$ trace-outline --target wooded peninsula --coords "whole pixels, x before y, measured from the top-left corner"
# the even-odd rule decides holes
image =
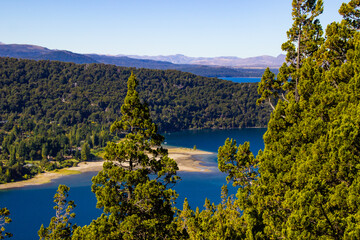
[[[95,150],[95,154],[111,140],[121,137],[110,134],[109,129],[112,122],[121,117],[120,109],[127,91],[126,83],[132,71],[139,80],[139,95],[149,106],[151,117],[158,126],[159,131],[177,131],[185,129],[262,127],[266,125],[270,115],[270,108],[266,106],[256,106],[258,96],[256,83],[240,84],[214,78],[208,78],[173,70],[157,70],[128,68],[102,64],[80,64],[46,61],[23,60],[11,58],[0,58],[0,159],[3,163],[0,173],[0,183],[31,178],[39,172],[75,165],[79,161],[85,161],[96,156],[90,155],[90,149]]]

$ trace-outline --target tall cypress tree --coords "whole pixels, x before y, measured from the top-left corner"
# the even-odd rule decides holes
[[[277,99],[280,95],[283,100],[288,102],[288,100],[285,96],[285,93],[290,93],[289,98],[294,98],[296,103],[300,101],[300,95],[302,95],[300,88],[302,75],[301,70],[308,60],[314,56],[322,45],[324,41],[322,36],[323,32],[318,17],[323,11],[323,0],[293,0],[292,3],[293,11],[292,9],[293,22],[292,26],[287,33],[288,41],[282,44],[282,50],[287,52],[286,57],[286,61],[280,68],[277,77],[267,68],[264,73],[258,87],[258,92],[262,97],[257,101],[257,105],[267,100],[274,111],[275,108],[270,100],[273,98]]]
[[[176,192],[169,187],[173,186],[180,178],[175,174],[178,169],[176,162],[168,157],[167,150],[161,147],[164,137],[157,133],[157,126],[152,122],[147,104],[140,101],[137,90],[138,81],[132,73],[128,80],[128,91],[121,109],[122,116],[120,120],[113,123],[110,131],[117,131],[127,135],[118,143],[110,142],[106,147],[105,162],[102,170],[93,179],[92,191],[97,195],[97,207],[103,209],[104,213],[101,217],[93,221],[90,225],[77,230],[74,235],[75,239],[160,239],[170,238],[178,234],[173,223],[174,213],[173,203],[177,196]]]
[[[293,0],[292,4],[293,10],[292,9],[293,24],[287,33],[288,41],[282,45],[282,50],[287,52],[286,59],[286,63],[283,64],[279,71],[278,80],[282,81],[284,90],[288,90],[293,91],[295,100],[297,103],[300,99],[298,87],[300,79],[300,70],[303,65],[304,58],[305,59],[312,56],[323,42],[322,34],[323,34],[322,28],[318,19],[317,18],[323,11],[323,0]]]

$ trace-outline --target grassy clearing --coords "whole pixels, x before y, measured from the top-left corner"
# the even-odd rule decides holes
[[[62,169],[57,169],[53,171],[50,172],[62,174],[63,175],[67,175],[80,174],[81,172],[76,170]]]

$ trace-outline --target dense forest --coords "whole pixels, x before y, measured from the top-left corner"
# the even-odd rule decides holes
[[[68,63],[44,61],[20,60],[8,58],[0,58],[0,79],[1,99],[0,104],[2,122],[9,121],[3,125],[5,130],[9,130],[15,125],[13,120],[21,118],[37,122],[52,123],[68,126],[72,126],[79,123],[94,122],[104,125],[111,123],[120,116],[120,108],[126,93],[126,82],[132,70],[139,80],[139,87],[140,97],[148,103],[151,111],[152,117],[162,131],[172,131],[195,128],[230,128],[264,126],[268,120],[269,112],[266,107],[259,107],[255,105],[258,95],[256,91],[256,84],[240,84],[213,78],[207,78],[172,70],[163,71],[161,70],[133,69],[100,64],[90,64],[80,65]]]
[[[160,144],[163,140],[151,118],[149,106],[141,101],[136,87],[139,82],[133,74],[129,77],[126,97],[122,103],[121,117],[113,123],[110,129],[113,135],[118,132],[126,134],[122,141],[107,143],[104,168],[92,180],[92,189],[97,199],[97,207],[103,210],[103,214],[86,226],[75,225],[75,202],[69,201],[70,189],[66,186],[60,185],[54,197],[56,216],[51,219],[47,227],[41,226],[38,233],[41,239],[335,239],[360,239],[360,117],[360,0],[352,0],[342,5],[339,11],[343,18],[342,22],[334,22],[328,25],[324,33],[318,18],[323,11],[323,0],[292,0],[293,24],[287,33],[288,39],[281,47],[287,54],[286,61],[275,78],[270,69],[266,70],[258,87],[259,104],[265,101],[272,104],[273,109],[264,138],[265,148],[255,156],[249,149],[250,143],[239,145],[230,138],[218,150],[218,168],[227,175],[227,181],[238,188],[236,196],[228,196],[227,186],[222,187],[222,202],[218,205],[205,201],[204,210],[192,210],[186,199],[182,210],[173,207],[177,194],[171,187],[179,180],[176,174],[177,166]],[[4,224],[10,221],[10,212],[5,208],[0,211]],[[3,227],[0,233],[5,234]]]
[[[159,70],[136,69],[100,64],[79,64],[45,61],[23,60],[11,58],[0,58],[0,159],[4,163],[0,172],[0,183],[29,178],[42,170],[50,170],[75,164],[71,159],[76,160],[89,159],[81,156],[81,150],[84,145],[94,149],[106,146],[107,141],[115,137],[109,133],[110,124],[121,116],[120,109],[126,93],[126,82],[132,71],[138,78],[141,99],[147,102],[153,119],[158,125],[160,131],[176,131],[184,129],[207,128],[235,128],[265,126],[270,114],[269,108],[255,105],[258,95],[255,84],[240,84],[213,78],[207,78],[172,70],[163,71]]]
[[[317,17],[323,12],[323,0],[292,0],[293,23],[287,34],[289,40],[282,45],[282,49],[287,52],[286,61],[276,76],[267,68],[258,87],[261,97],[258,102],[271,102],[274,108],[264,138],[265,148],[255,156],[249,151],[249,142],[239,146],[233,139],[228,139],[218,152],[218,165],[220,170],[228,174],[227,180],[238,188],[236,196],[228,197],[226,188],[223,188],[223,202],[216,206],[207,201],[205,205],[206,209],[200,212],[192,210],[185,201],[180,217],[180,229],[186,230],[191,239],[360,239],[360,171],[360,117],[360,0],[355,0],[342,4],[339,12],[343,17],[342,22],[334,22],[326,26],[325,35]]]

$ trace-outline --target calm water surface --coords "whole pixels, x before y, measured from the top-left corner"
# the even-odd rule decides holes
[[[239,83],[257,83],[261,81],[261,78],[257,78],[241,77],[218,77],[221,79],[227,80]]]
[[[98,173],[95,172],[84,173],[84,174],[68,176],[55,180],[51,183],[43,185],[9,190],[4,190],[0,191],[0,207],[6,206],[10,211],[13,222],[7,226],[6,230],[12,232],[14,235],[13,239],[38,239],[37,232],[42,224],[48,227],[51,217],[55,215],[53,197],[59,184],[66,184],[71,188],[69,194],[69,200],[74,200],[77,206],[75,209],[76,217],[72,222],[76,223],[81,226],[89,224],[91,220],[96,218],[100,215],[102,211],[96,208],[96,200],[95,196],[91,191],[91,178]],[[202,209],[206,197],[216,204],[220,202],[221,185],[226,184],[225,175],[221,173],[217,170],[216,154],[219,146],[223,145],[227,137],[235,139],[239,145],[246,141],[250,141],[251,150],[255,155],[259,149],[263,149],[263,141],[262,137],[267,129],[261,129],[253,128],[251,129],[213,130],[195,130],[164,134],[166,138],[167,145],[191,148],[196,145],[197,149],[213,152],[213,155],[205,155],[200,157],[204,164],[214,170],[210,173],[194,173],[178,172],[183,180],[174,187],[179,195],[176,205],[181,209],[185,196],[189,201],[190,205],[194,210],[197,206]],[[237,189],[230,189],[230,193],[235,193]]]

